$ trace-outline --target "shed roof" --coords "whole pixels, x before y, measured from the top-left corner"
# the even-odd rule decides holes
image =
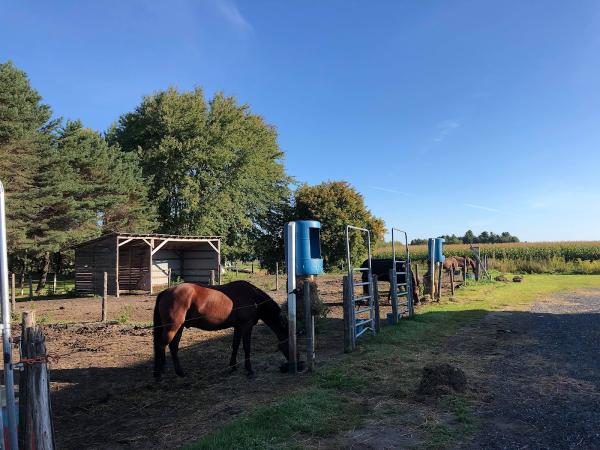
[[[152,233],[148,234],[118,233],[109,233],[96,238],[85,241],[74,246],[74,248],[84,247],[85,246],[108,239],[120,238],[127,239],[159,239],[166,240],[164,239],[179,241],[199,242],[216,241],[220,241],[221,236],[203,236],[185,235],[163,234]]]

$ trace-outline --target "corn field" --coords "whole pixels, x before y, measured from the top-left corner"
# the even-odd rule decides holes
[[[544,242],[493,244],[477,244],[481,250],[481,254],[497,260],[527,260],[531,261],[548,260],[559,258],[566,262],[579,260],[586,261],[600,260],[600,241],[565,241],[561,242]],[[465,244],[444,245],[444,256],[456,256],[471,255],[470,246]],[[427,245],[415,245],[410,247],[411,258],[414,262],[427,260]],[[390,242],[378,244],[374,250],[374,257],[392,257],[392,246]],[[397,244],[397,251],[402,249],[401,245]]]

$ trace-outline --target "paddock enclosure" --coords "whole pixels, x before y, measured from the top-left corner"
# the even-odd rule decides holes
[[[107,294],[117,296],[125,292],[141,291],[151,293],[166,287],[173,281],[198,282],[208,284],[211,280],[211,270],[220,283],[220,238],[215,236],[186,236],[159,234],[146,234],[140,235],[120,233],[107,235],[81,243],[75,249],[75,288],[78,295],[103,294],[104,272],[107,273]]]

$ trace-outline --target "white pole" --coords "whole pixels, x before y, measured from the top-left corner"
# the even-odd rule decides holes
[[[8,420],[8,428],[10,440],[10,449],[15,450],[18,448],[17,441],[17,428],[14,387],[11,341],[10,312],[8,289],[8,273],[7,252],[6,229],[5,202],[4,187],[0,181],[0,286],[2,321],[2,333],[4,364],[4,382],[6,390],[6,404]]]
[[[286,262],[287,274],[288,325],[289,332],[288,336],[289,352],[289,360],[288,365],[289,369],[289,373],[293,374],[297,373],[296,336],[296,272],[295,268],[296,252],[296,224],[290,221],[287,225],[287,258]]]

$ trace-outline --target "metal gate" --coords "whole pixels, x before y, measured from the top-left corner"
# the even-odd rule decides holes
[[[396,228],[392,228],[392,241],[393,263],[390,275],[391,296],[392,306],[393,322],[398,324],[399,315],[407,314],[410,318],[414,315],[413,295],[413,291],[410,254],[408,243],[407,232]],[[404,235],[404,248],[401,257],[396,253],[396,243],[395,232],[400,233]],[[399,283],[398,277],[404,275],[404,283]],[[404,269],[400,266],[403,263]],[[404,307],[401,312],[400,307]],[[403,290],[398,289],[403,287]]]
[[[370,231],[362,228],[346,225],[346,245],[348,276],[347,280],[348,285],[347,290],[348,300],[350,304],[349,312],[350,310],[351,338],[354,346],[356,339],[365,333],[370,330],[374,336],[376,334],[375,317],[375,301],[372,272],[371,263],[371,252]],[[352,230],[366,234],[368,250],[368,267],[353,267],[351,257],[351,248],[350,239]],[[366,294],[363,292],[357,296],[354,289],[358,287],[361,288],[366,288]],[[357,282],[353,279],[357,271],[361,276],[361,280]],[[367,271],[367,281],[362,281],[362,273]]]

